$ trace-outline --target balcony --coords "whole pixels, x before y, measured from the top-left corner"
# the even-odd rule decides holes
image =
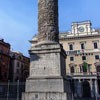
[[[76,50],[72,51],[66,51],[67,56],[68,55],[72,55],[81,54],[81,51],[79,50]]]
[[[85,49],[79,50],[67,51],[66,52],[67,55],[77,55],[85,53],[96,53],[94,52],[98,53],[97,52],[99,53],[100,52],[100,48],[96,49]]]
[[[72,73],[69,75],[97,75],[97,73],[93,72],[95,73],[89,72],[82,72],[78,73]]]
[[[74,78],[80,78],[78,79],[84,78],[82,79],[86,78],[84,79],[88,78],[87,79],[91,77],[92,78],[97,78],[98,74],[99,73],[93,72],[81,72],[77,73],[68,73],[65,75],[70,76]]]
[[[88,49],[80,50],[84,53],[91,53],[100,52],[100,48],[96,49]]]

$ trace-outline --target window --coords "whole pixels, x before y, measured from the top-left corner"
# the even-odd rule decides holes
[[[71,43],[69,46],[69,50],[73,50],[73,45]]]
[[[75,70],[73,65],[70,69],[71,74],[72,73],[75,73]]]
[[[83,72],[87,72],[87,66],[84,66],[83,64],[82,69],[83,67]]]
[[[38,94],[35,94],[35,98],[37,99],[38,98]]]
[[[80,72],[86,72],[90,70],[89,67],[90,69],[90,65],[87,64],[89,63],[84,62],[83,63],[80,67]]]
[[[0,62],[2,62],[2,56],[0,54]]]
[[[95,55],[95,59],[98,60],[99,60],[99,55]]]
[[[85,46],[83,42],[81,45],[81,49],[85,49]]]
[[[3,87],[1,85],[0,87],[0,93],[4,92],[3,91]]]
[[[80,68],[80,72],[83,72],[83,69],[81,65]]]
[[[74,61],[74,57],[70,57],[70,61]]]
[[[82,60],[86,60],[86,56],[82,56]]]
[[[19,69],[17,69],[16,72],[18,75],[20,73]]]
[[[7,72],[5,72],[4,75],[5,78],[7,78]]]
[[[0,79],[1,81],[3,77],[2,76],[2,70],[0,66]]]
[[[100,74],[100,65],[96,66],[97,74],[99,72]]]
[[[97,49],[98,47],[97,42],[94,42],[94,49]]]
[[[23,64],[21,64],[21,68],[23,71],[24,68]]]
[[[21,66],[20,65],[18,61],[17,63],[17,67]]]

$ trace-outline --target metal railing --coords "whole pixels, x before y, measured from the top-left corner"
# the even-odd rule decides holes
[[[23,91],[24,93],[25,89],[25,82],[21,82],[17,81],[18,82],[7,82],[3,83],[5,82],[0,82],[0,100],[21,100],[22,94]]]
[[[69,55],[76,55],[85,53],[89,53],[100,52],[100,48],[96,49],[87,49],[75,50],[66,51],[66,54]]]
[[[97,76],[100,75],[100,72],[79,72],[75,73],[67,73],[65,74],[69,76],[73,76],[82,75],[80,76],[89,75],[93,75]]]
[[[70,51],[66,51],[67,56],[68,55],[72,55],[81,54],[81,51],[79,50],[74,50]]]

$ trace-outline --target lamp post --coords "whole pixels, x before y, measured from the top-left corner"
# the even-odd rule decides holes
[[[19,100],[19,78],[17,81],[17,100]]]
[[[7,100],[9,100],[9,84],[10,86],[9,82],[10,82],[8,79],[7,90]]]

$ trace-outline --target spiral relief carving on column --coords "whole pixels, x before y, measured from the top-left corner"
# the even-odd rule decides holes
[[[39,12],[38,17],[38,41],[43,41],[48,40],[52,41],[59,42],[59,37],[58,22],[58,0],[39,0],[38,3],[38,14]]]

